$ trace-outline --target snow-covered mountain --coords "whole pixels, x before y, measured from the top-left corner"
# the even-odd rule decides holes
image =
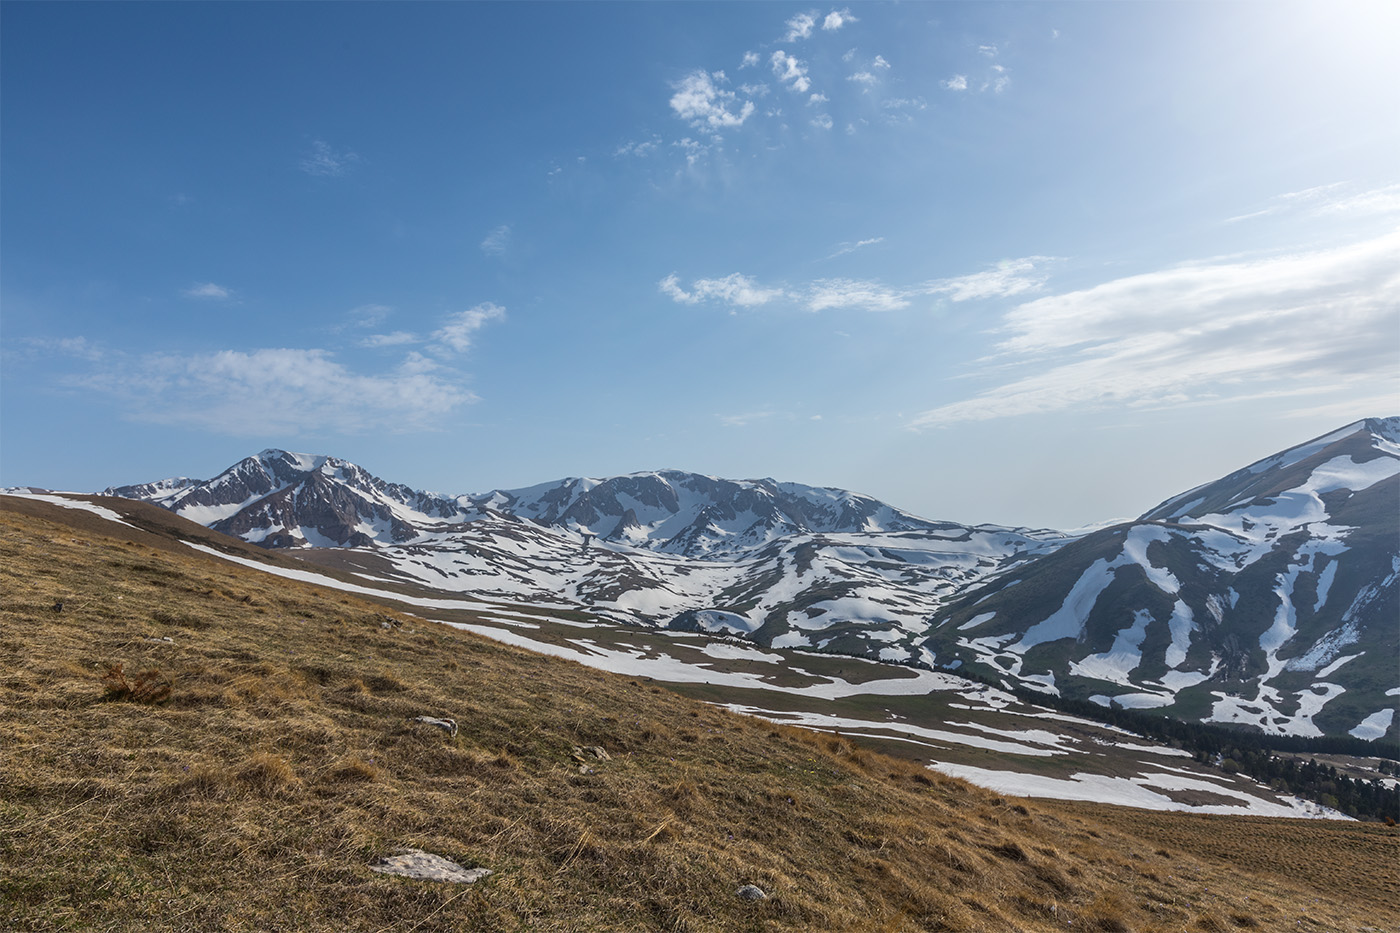
[[[333,457],[313,456],[270,449],[244,459],[208,481],[180,477],[139,485],[108,488],[104,494],[149,501],[209,528],[269,547],[361,547],[413,539],[428,529],[439,529],[475,516],[471,501],[440,497],[382,481],[356,465]]]
[[[266,450],[205,481],[181,478],[106,490],[107,494],[150,501],[219,531],[387,582],[565,608],[639,625],[743,636],[765,646],[811,648],[978,673],[1005,684],[1293,735],[1395,736],[1400,680],[1400,418],[1360,421],[1166,501],[1136,520],[1079,537],[1048,531],[927,521],[857,493],[764,480],[734,481],[671,470],[597,479],[578,478],[476,495],[437,495],[386,482],[342,459]]]
[[[307,555],[389,579],[488,597],[582,607],[631,623],[743,635],[767,645],[824,648],[902,662],[917,659],[909,645],[926,630],[926,618],[952,596],[989,574],[1058,547],[1071,538],[1059,533],[924,520],[861,494],[763,479],[735,481],[670,470],[599,479],[572,478],[521,489],[446,497],[384,482],[349,461],[267,449],[205,482],[182,478],[105,490],[108,495],[145,499],[214,529],[266,547],[323,548]]]
[[[1367,739],[1395,733],[1400,651],[1400,418],[1359,421],[1168,500],[1132,522],[1096,532],[967,592],[936,614],[926,648],[941,666],[956,666],[1006,681],[1125,707],[1156,708],[1180,718],[1237,724],[1288,735],[1348,734]]]

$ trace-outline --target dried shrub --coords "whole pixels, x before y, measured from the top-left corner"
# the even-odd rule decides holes
[[[138,673],[129,678],[125,674],[122,661],[107,667],[102,679],[105,695],[110,700],[123,700],[151,704],[163,702],[170,697],[173,685],[170,680],[157,669],[149,669]]]

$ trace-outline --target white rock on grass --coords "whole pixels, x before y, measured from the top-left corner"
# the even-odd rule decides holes
[[[399,848],[394,855],[382,857],[368,866],[373,871],[418,879],[459,883],[473,883],[491,874],[492,870],[481,868],[467,869],[455,862],[444,857],[413,848]]]

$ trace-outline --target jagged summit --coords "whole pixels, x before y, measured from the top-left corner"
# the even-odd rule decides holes
[[[201,523],[270,547],[393,545],[493,514],[629,547],[695,557],[733,555],[792,534],[923,531],[963,533],[963,526],[925,520],[858,493],[771,480],[730,480],[672,469],[601,478],[572,477],[522,488],[471,495],[439,495],[388,483],[347,460],[269,448],[232,466],[210,480],[175,479],[106,489],[106,494],[149,500]]]

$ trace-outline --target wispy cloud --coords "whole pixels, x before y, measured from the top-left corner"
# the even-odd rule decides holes
[[[1011,78],[1007,69],[999,64],[993,64],[992,72],[988,79],[981,85],[981,90],[991,90],[998,94],[1004,92],[1011,83]]]
[[[204,354],[153,354],[116,361],[98,371],[64,380],[71,387],[103,393],[115,399],[127,419],[196,428],[223,435],[252,436],[292,433],[338,433],[395,432],[436,429],[453,410],[478,399],[451,373],[424,371],[407,364],[385,373],[359,373],[337,361],[329,350],[270,348],[247,351],[228,350]]]
[[[318,139],[313,141],[310,150],[304,154],[299,163],[300,169],[307,174],[323,177],[337,177],[345,174],[355,165],[360,162],[360,157],[355,152],[348,150],[336,150],[323,140]]]
[[[941,86],[948,90],[959,91],[966,91],[968,88],[968,83],[967,76],[962,74],[956,74],[951,77],[940,82]]]
[[[832,129],[834,123],[830,115],[823,113],[815,116],[809,121],[810,125],[819,129],[826,130]]]
[[[193,285],[182,292],[185,297],[190,298],[209,300],[227,300],[233,297],[233,292],[226,287],[210,282]]]
[[[351,310],[348,315],[351,326],[359,328],[368,328],[377,326],[385,320],[392,314],[394,309],[389,305],[371,303],[358,306]]]
[[[400,346],[419,343],[421,339],[417,334],[405,331],[396,331],[388,334],[376,334],[365,337],[360,342],[360,346],[374,349]]]
[[[1052,257],[1034,256],[1000,262],[990,269],[967,275],[936,280],[927,284],[924,290],[929,294],[946,294],[952,301],[959,302],[969,300],[1013,296],[1038,289],[1043,286],[1048,277],[1045,266],[1053,261]]]
[[[752,424],[767,421],[782,414],[772,410],[767,409],[763,410],[726,415],[717,415],[718,420],[724,427],[745,427]]]
[[[694,280],[688,292],[674,273],[658,282],[658,289],[676,302],[695,305],[709,300],[737,307],[757,307],[784,300],[814,312],[851,309],[878,312],[896,311],[908,307],[916,298],[942,296],[954,302],[1012,297],[1041,288],[1048,278],[1045,268],[1053,259],[1036,256],[1003,261],[981,272],[903,287],[892,286],[876,281],[845,278],[823,278],[798,286],[762,285],[750,277],[737,273],[725,277]],[[882,242],[883,236],[844,244],[829,259]]]
[[[793,92],[804,93],[808,92],[811,86],[811,82],[807,74],[807,67],[802,61],[782,50],[777,50],[772,53],[770,60],[773,72],[781,83],[786,84]]]
[[[782,288],[771,288],[760,286],[751,278],[739,273],[734,273],[722,278],[699,279],[692,282],[688,292],[681,287],[678,277],[674,274],[669,275],[658,283],[659,290],[676,302],[688,304],[698,304],[704,301],[716,301],[739,307],[756,307],[764,305],[783,297],[785,293]]]
[[[454,352],[463,353],[470,349],[475,333],[490,322],[505,319],[505,308],[490,302],[485,302],[470,309],[449,315],[446,323],[432,334],[432,339]]]
[[[512,232],[509,225],[501,225],[490,231],[479,245],[484,254],[498,256],[502,255],[507,251],[510,241]]]
[[[825,258],[831,259],[854,252],[865,247],[877,244],[883,242],[885,238],[882,236],[851,242],[844,242],[838,245],[835,251]]]
[[[1300,212],[1310,216],[1343,215],[1379,215],[1400,213],[1400,183],[1358,191],[1353,183],[1335,182],[1286,193],[1273,197],[1261,209],[1227,218],[1224,223],[1235,223],[1259,217]]]
[[[659,149],[661,142],[659,138],[654,138],[639,142],[629,142],[619,147],[614,154],[619,157],[626,156],[632,156],[640,158],[644,158],[653,154]]]
[[[712,73],[696,70],[672,86],[675,92],[670,100],[670,105],[676,115],[695,127],[716,130],[740,126],[754,112],[754,104],[750,101],[739,102],[735,93],[720,86],[727,80],[722,71]]]
[[[742,57],[740,69],[751,67],[755,67],[759,65],[761,60],[759,54],[754,51],[746,51]]]
[[[839,278],[817,280],[808,287],[803,295],[804,303],[809,310],[816,312],[832,309],[855,309],[871,311],[894,311],[907,307],[910,302],[908,293],[885,286],[880,283]]]
[[[910,423],[918,428],[1061,410],[1177,406],[1227,398],[1322,394],[1380,381],[1400,391],[1392,341],[1375,339],[1400,327],[1400,232],[1348,246],[1251,260],[1205,261],[1110,281],[1098,286],[1023,303],[1004,316],[1001,328],[1010,335],[998,345],[998,354],[982,362],[1025,367],[1029,373],[972,397],[924,411]]]
[[[91,362],[101,359],[107,354],[103,346],[82,336],[59,338],[27,338],[21,342],[28,353],[46,355],[55,354]]]

